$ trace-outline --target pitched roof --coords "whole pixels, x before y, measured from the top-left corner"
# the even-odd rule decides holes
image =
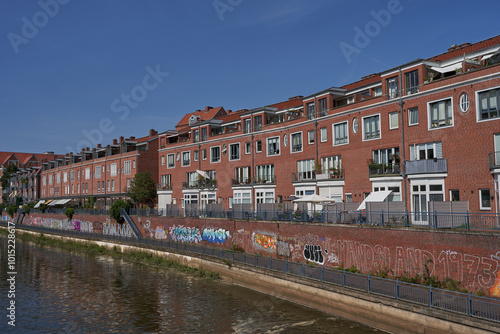
[[[4,165],[11,157],[13,154],[13,152],[0,152],[0,165]]]
[[[455,48],[439,55],[429,58],[429,60],[436,61],[443,61],[454,58],[462,56],[469,53],[473,52],[490,47],[492,47],[500,44],[500,35],[493,37],[473,44],[465,43],[455,47]]]
[[[303,105],[303,101],[301,97],[293,97],[295,98],[290,98],[289,100],[273,104],[269,105],[269,107],[273,107],[278,109],[278,111],[296,107],[301,106]]]
[[[189,123],[189,118],[193,115],[199,116],[200,117],[200,121],[205,121],[213,119],[216,116],[221,112],[225,113],[225,111],[223,107],[212,108],[208,107],[204,109],[206,110],[199,110],[195,112],[184,115],[182,119],[177,123],[176,128],[179,127],[190,124]]]

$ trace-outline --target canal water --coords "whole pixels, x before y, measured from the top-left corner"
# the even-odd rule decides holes
[[[0,234],[0,298],[0,333],[174,333],[373,333],[377,330],[327,314],[291,303],[221,281],[214,281],[195,277],[172,270],[131,263],[102,256],[94,256],[26,243],[16,240],[16,281],[15,296],[16,316],[15,327],[9,326],[6,309],[10,300],[7,296],[9,285],[7,281],[7,239]]]

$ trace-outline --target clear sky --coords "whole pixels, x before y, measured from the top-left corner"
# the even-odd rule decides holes
[[[119,136],[145,136],[151,127],[160,132],[173,128],[184,114],[210,106],[234,110],[255,108],[282,101],[297,95],[308,95],[324,89],[360,80],[362,76],[383,71],[418,58],[427,58],[445,52],[451,45],[483,40],[500,34],[500,2],[496,0],[474,2],[457,0],[453,1],[381,0],[366,1],[292,0],[135,0],[48,0],[34,1],[0,0],[0,151],[42,152],[51,150],[61,154],[79,151],[83,145],[100,143],[106,145]],[[367,36],[360,38],[359,30]]]

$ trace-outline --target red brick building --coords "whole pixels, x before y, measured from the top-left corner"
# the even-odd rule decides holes
[[[78,203],[82,205],[91,197],[96,197],[96,208],[109,208],[114,200],[124,198],[133,178],[137,173],[149,171],[154,180],[158,179],[158,135],[156,131],[151,129],[148,136],[140,138],[135,137],[114,139],[112,144],[105,147],[99,145],[95,148],[87,148],[76,154],[71,153],[43,164],[43,169],[40,176],[40,199],[49,200],[58,200],[60,205],[72,200],[73,204]]]
[[[418,59],[383,72],[364,77],[359,81],[340,87],[332,87],[305,97],[301,96],[291,98],[287,101],[251,110],[231,111],[210,107],[185,115],[174,130],[159,134],[159,152],[158,167],[160,187],[158,191],[160,209],[167,204],[199,203],[201,207],[209,203],[221,203],[228,209],[235,203],[279,203],[292,195],[299,196],[315,193],[346,202],[361,202],[369,193],[390,190],[388,201],[403,201],[409,211],[427,211],[429,201],[468,201],[470,211],[499,212],[498,190],[500,186],[500,36],[473,44],[454,45],[443,54],[427,59]]]

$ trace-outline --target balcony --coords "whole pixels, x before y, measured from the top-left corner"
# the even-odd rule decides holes
[[[307,172],[302,172],[292,173],[292,181],[293,183],[300,182],[308,182],[315,181],[316,179],[316,172],[314,171],[305,171]]]
[[[422,160],[408,161],[406,163],[406,175],[421,174],[444,173],[447,173],[447,159],[426,159]]]
[[[265,175],[259,176],[254,178],[254,183],[257,184],[274,184],[275,182],[275,176],[274,174],[272,175]]]
[[[315,175],[315,179],[318,181],[337,180],[344,180],[344,170],[342,169],[332,169],[327,172],[328,173],[321,172],[317,172]]]
[[[231,185],[234,186],[244,185],[248,185],[252,184],[252,179],[249,177],[241,177],[232,179],[231,180]]]
[[[217,188],[217,180],[215,179],[202,179],[204,180],[199,180],[195,182],[185,182],[182,184],[182,188],[185,189],[189,189],[208,188]]]
[[[172,185],[170,184],[164,184],[158,183],[157,186],[157,190],[172,190]]]
[[[395,176],[399,176],[401,172],[401,170],[400,165],[396,164],[381,164],[371,163],[369,166],[369,177],[374,177]]]
[[[500,169],[500,151],[498,151],[489,154],[489,169],[491,170],[496,169]]]

